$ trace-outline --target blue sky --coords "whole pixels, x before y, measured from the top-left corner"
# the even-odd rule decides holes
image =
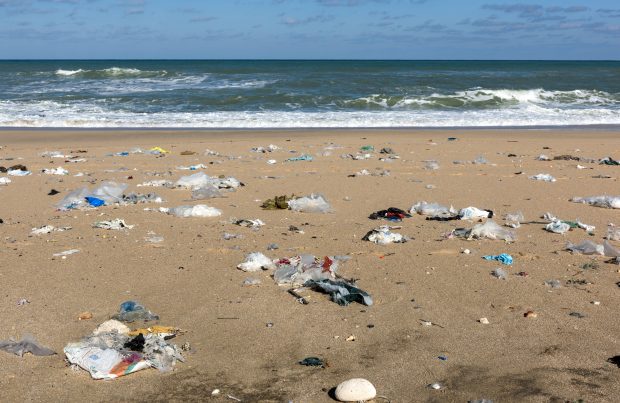
[[[186,58],[209,59],[235,58],[350,59],[620,59],[620,0],[566,0],[523,2],[489,0],[169,0],[0,0],[0,58]]]

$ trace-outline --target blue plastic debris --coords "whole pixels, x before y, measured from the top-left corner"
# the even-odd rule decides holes
[[[89,196],[85,197],[86,200],[89,204],[90,205],[94,207],[98,207],[104,205],[105,205],[105,201],[101,199],[92,196]]]
[[[289,158],[285,161],[291,161],[289,162],[298,161],[313,161],[313,157],[312,156],[307,154],[305,154],[298,156]]]
[[[506,265],[510,265],[513,263],[513,259],[511,255],[504,253],[503,253],[499,255],[491,255],[483,256],[482,258],[486,260],[493,260],[501,262],[501,263]]]
[[[133,322],[137,320],[148,321],[154,320],[158,320],[159,316],[146,309],[146,308],[135,301],[124,301],[120,306],[119,313],[112,318],[125,322]]]

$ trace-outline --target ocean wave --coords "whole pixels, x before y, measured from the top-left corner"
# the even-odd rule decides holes
[[[527,105],[557,106],[586,105],[598,106],[603,105],[620,105],[620,94],[613,94],[602,91],[579,89],[568,91],[551,91],[540,88],[523,90],[474,88],[469,90],[455,92],[450,94],[433,93],[429,95],[409,96],[391,96],[383,94],[373,94],[369,96],[344,101],[344,106],[363,108],[363,107],[389,109],[428,108],[466,108],[470,109],[479,108],[513,107]]]
[[[85,72],[86,71],[82,69],[74,70],[67,70],[59,69],[55,71],[55,74],[61,76],[71,76]]]
[[[92,79],[101,78],[124,78],[131,77],[135,78],[139,77],[143,77],[147,78],[152,77],[163,77],[170,74],[165,70],[142,70],[135,68],[110,67],[105,69],[93,70],[83,70],[85,69],[71,70],[59,69],[54,72],[57,76],[73,77],[73,76]]]
[[[620,110],[607,108],[562,109],[554,108],[544,108],[533,104],[522,108],[463,110],[400,110],[378,111],[328,111],[324,112],[268,111],[251,112],[245,111],[193,112],[133,112],[125,110],[112,110],[108,104],[96,104],[85,102],[68,104],[51,101],[31,102],[0,101],[0,127],[113,128],[125,127],[132,128],[345,128],[418,127],[503,127],[562,126],[600,125],[620,125]]]

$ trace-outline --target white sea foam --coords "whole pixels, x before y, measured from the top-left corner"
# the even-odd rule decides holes
[[[266,111],[254,112],[242,111],[138,113],[110,109],[107,103],[84,103],[64,104],[52,101],[30,102],[0,101],[0,127],[82,127],[86,128],[107,127],[142,127],[163,128],[167,127],[190,128],[315,128],[346,127],[350,128],[379,127],[505,127],[588,125],[620,125],[620,110],[600,107],[596,108],[568,109],[546,108],[532,104],[518,108],[461,110],[418,109],[412,110],[299,112],[293,111]]]
[[[64,76],[70,76],[78,74],[85,72],[86,71],[82,69],[74,70],[67,70],[59,69],[55,71],[56,76],[57,75]]]

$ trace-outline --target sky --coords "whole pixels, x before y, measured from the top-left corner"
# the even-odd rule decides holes
[[[168,0],[0,0],[0,59],[349,59],[523,59],[620,60],[620,0],[542,0],[530,2],[485,0]]]

